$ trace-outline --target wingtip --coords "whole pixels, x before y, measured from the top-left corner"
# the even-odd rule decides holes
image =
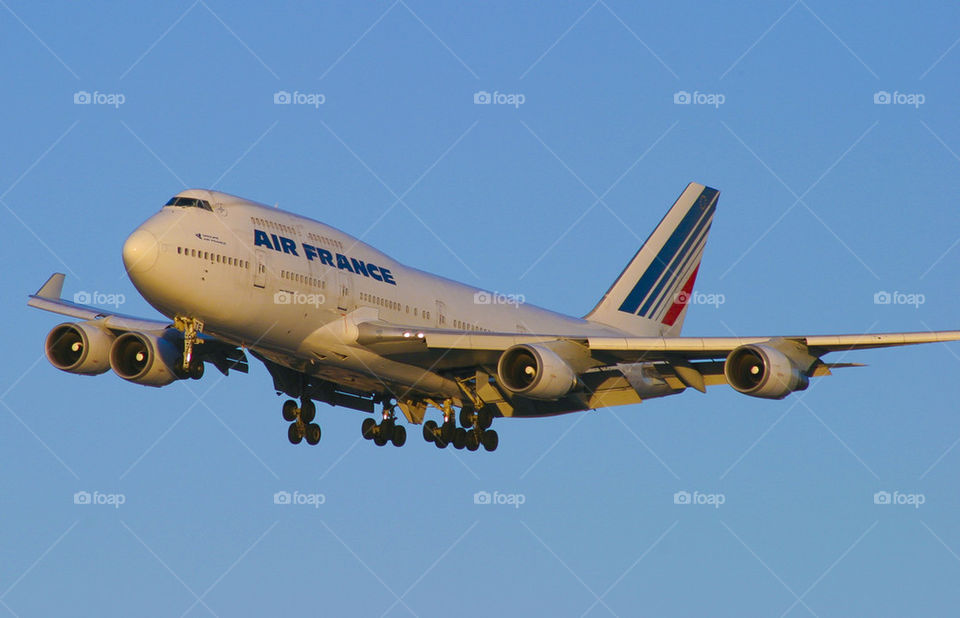
[[[37,292],[35,296],[42,298],[59,300],[61,297],[65,278],[65,274],[61,273],[54,273]]]

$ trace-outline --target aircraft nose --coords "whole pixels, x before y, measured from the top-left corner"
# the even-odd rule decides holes
[[[137,229],[128,237],[123,246],[122,257],[126,270],[130,273],[142,273],[148,271],[155,263],[159,254],[159,245],[155,236],[149,231],[142,229]]]

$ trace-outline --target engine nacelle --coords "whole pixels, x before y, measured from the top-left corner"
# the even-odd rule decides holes
[[[728,383],[738,392],[755,397],[773,399],[782,399],[793,392],[806,389],[809,382],[807,375],[784,353],[773,347],[761,344],[739,346],[731,351],[724,364],[724,374]]]
[[[497,366],[498,380],[501,385],[512,393],[536,399],[547,400],[556,400],[568,394],[577,384],[577,375],[570,365],[555,352],[548,347],[536,344],[519,344],[509,348],[502,353]]]
[[[110,350],[115,336],[107,330],[89,322],[64,323],[52,328],[45,341],[45,354],[51,364],[58,369],[71,373],[86,375],[99,375],[110,369]]]
[[[138,384],[158,387],[167,385],[178,379],[185,377],[178,367],[181,356],[181,352],[176,344],[165,338],[146,333],[128,332],[116,338],[110,350],[110,366],[119,377]]]

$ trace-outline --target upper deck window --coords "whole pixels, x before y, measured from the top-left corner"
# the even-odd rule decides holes
[[[196,198],[186,197],[179,197],[175,196],[166,203],[166,206],[190,207],[201,208],[212,212],[212,209],[208,201]]]

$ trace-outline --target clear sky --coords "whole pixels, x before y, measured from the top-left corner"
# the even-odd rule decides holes
[[[0,400],[0,611],[20,615],[421,615],[882,616],[955,615],[960,597],[960,416],[957,409],[958,344],[836,355],[827,360],[869,363],[869,368],[843,370],[780,402],[750,399],[724,386],[622,408],[539,420],[497,420],[501,446],[495,454],[435,449],[413,428],[402,450],[360,440],[361,413],[320,405],[321,445],[292,447],[266,369],[155,389],[128,384],[109,373],[92,379],[59,372],[42,357],[42,341],[59,319],[24,304],[52,272],[67,273],[66,294],[113,294],[122,312],[158,317],[127,280],[119,254],[125,236],[183,187],[215,188],[299,212],[350,232],[405,263],[578,316],[590,310],[689,180],[723,191],[695,290],[714,302],[691,306],[684,332],[689,335],[845,333],[959,328],[960,132],[957,119],[960,7],[956,3],[848,4],[808,0],[742,3],[514,2],[270,3],[252,9],[219,0],[142,5],[4,0],[0,3],[0,213],[4,286]],[[320,505],[275,505],[278,490],[323,497]],[[73,504],[77,491],[123,505]],[[473,503],[479,490],[522,505]],[[715,504],[674,504],[681,491]],[[881,491],[906,504],[874,504]]]

